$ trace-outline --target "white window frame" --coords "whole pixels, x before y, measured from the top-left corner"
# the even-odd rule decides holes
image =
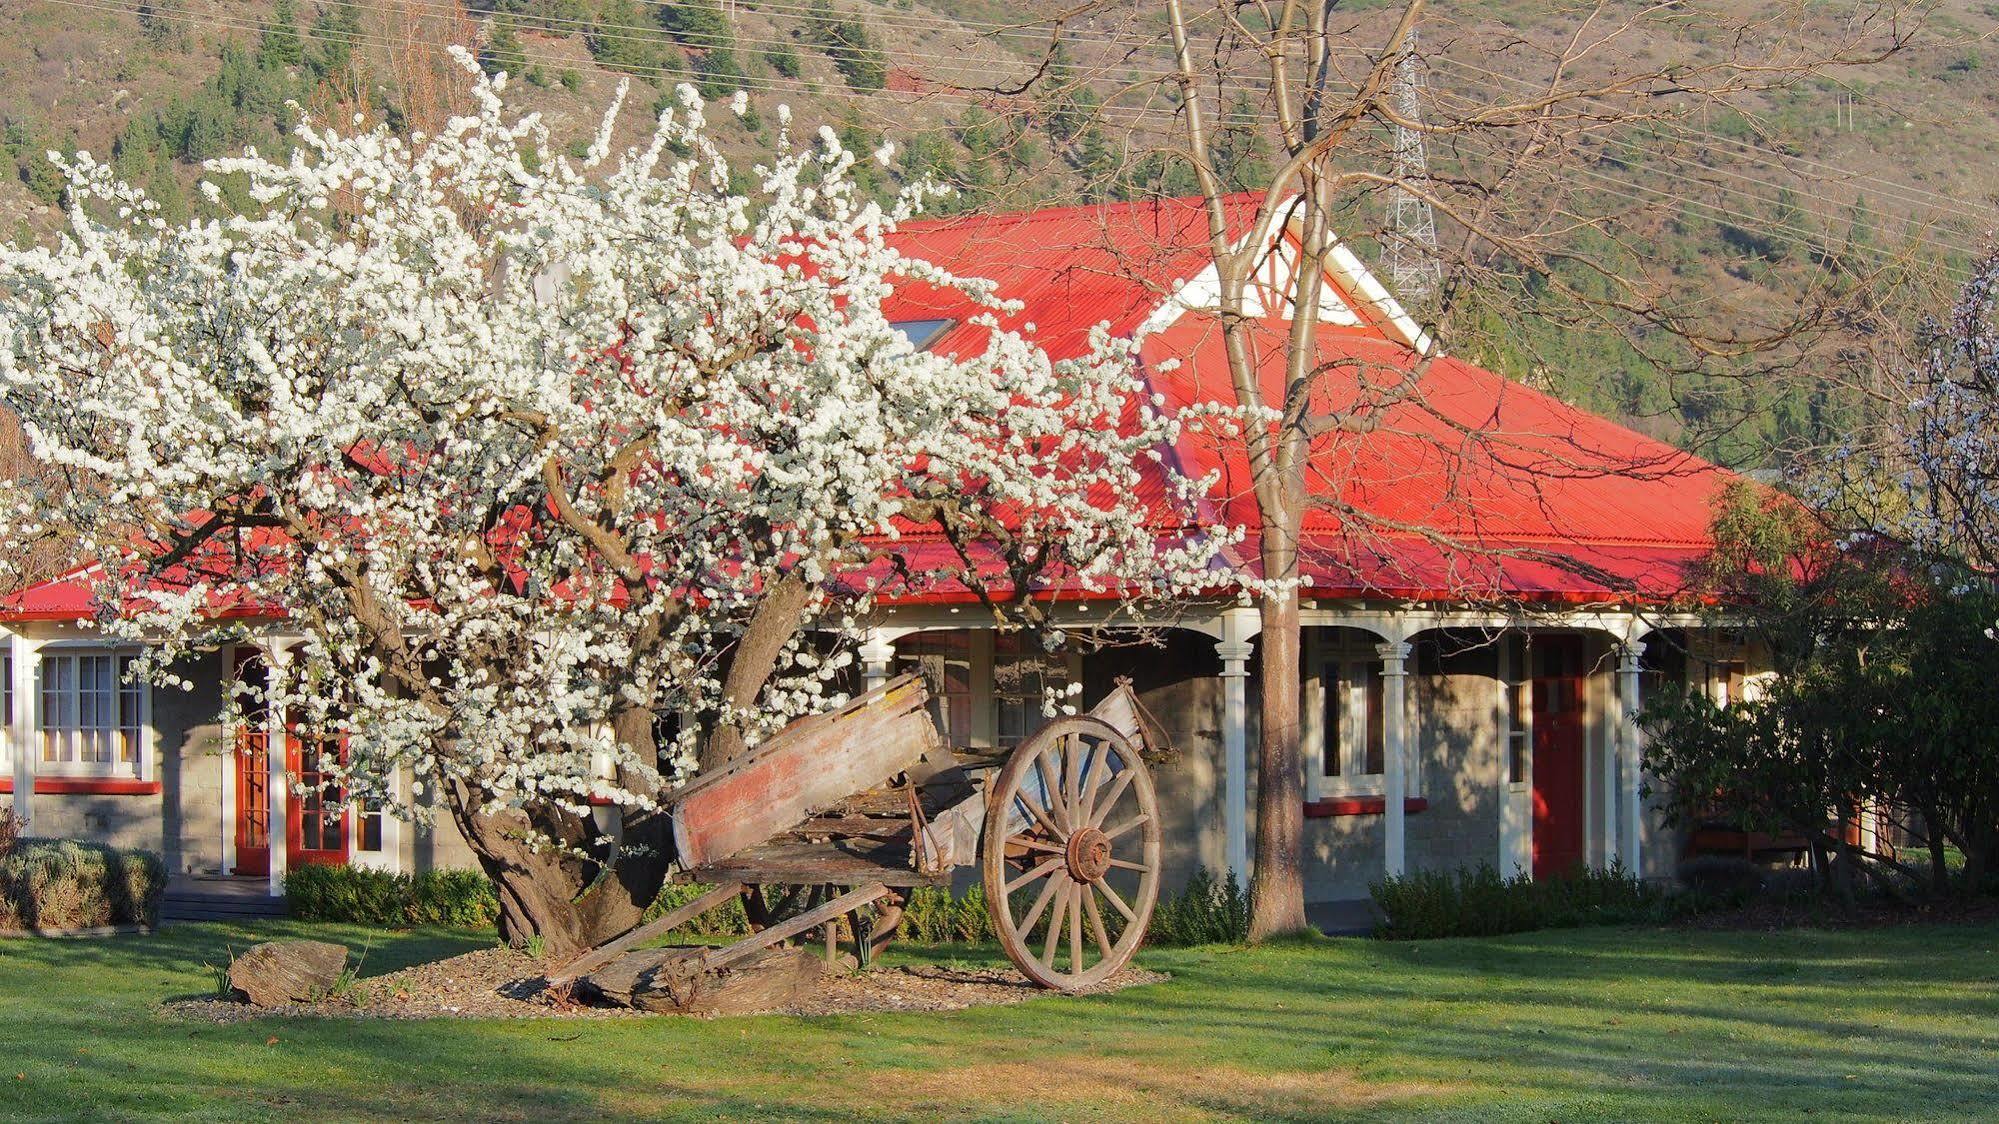
[[[14,643],[11,635],[0,633],[0,776],[11,778],[13,774],[13,721],[15,701],[14,690]]]
[[[1515,633],[1504,638],[1499,655],[1501,747],[1502,751],[1501,772],[1508,790],[1515,793],[1531,792],[1533,772],[1533,687],[1531,639]],[[1521,767],[1516,777],[1512,768],[1514,745],[1519,742]]]
[[[1367,676],[1382,674],[1377,638],[1350,632],[1339,638],[1329,638],[1315,630],[1307,630],[1305,649],[1307,672],[1302,710],[1301,738],[1306,767],[1306,797],[1308,801],[1348,797],[1377,797],[1386,795],[1385,772],[1365,773],[1368,718]],[[1325,776],[1327,685],[1336,675],[1341,691],[1339,746],[1343,755],[1340,776]],[[1405,747],[1409,760],[1405,761],[1406,792],[1410,796],[1421,795],[1418,738],[1411,737]],[[1414,711],[1416,690],[1405,690],[1405,703]],[[1411,665],[1406,682],[1415,678]],[[1405,731],[1417,728],[1405,722]]]
[[[31,750],[35,755],[35,773],[42,777],[152,781],[154,772],[153,753],[157,738],[153,727],[152,690],[145,680],[128,683],[119,666],[123,660],[141,655],[138,646],[67,642],[54,642],[41,646],[36,662],[32,703],[35,709]],[[113,661],[112,697],[114,709],[122,707],[125,692],[135,693],[138,709],[135,732],[134,761],[49,760],[46,740],[50,730],[44,696],[47,669],[52,660],[72,660],[71,690],[75,692],[72,712],[78,716],[78,724],[65,729],[81,730],[81,706],[80,661],[92,657],[107,657]],[[111,727],[93,726],[88,729],[123,730],[123,723]],[[80,746],[74,752],[80,757]]]

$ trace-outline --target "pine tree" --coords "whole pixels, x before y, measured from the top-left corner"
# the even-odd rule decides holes
[[[265,27],[260,48],[260,62],[267,66],[278,67],[298,66],[303,60],[303,47],[298,31],[298,16],[296,0],[276,0],[269,23]]]

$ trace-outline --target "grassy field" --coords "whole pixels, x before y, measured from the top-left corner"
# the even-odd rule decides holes
[[[0,942],[0,1120],[198,1116],[207,1119],[485,1118],[783,1118],[817,1120],[1321,1119],[1355,1117],[1482,1120],[1895,1118],[1990,1119],[1999,1107],[1999,927],[1990,925],[1761,933],[1610,929],[1443,942],[1319,941],[1246,951],[1221,948],[1148,951],[1142,962],[1174,974],[1172,982],[1092,999],[1057,998],[962,1013],[715,1020],[426,1022],[263,1019],[224,1027],[167,1019],[156,1010],[161,999],[209,992],[226,946],[289,933],[372,944],[367,975],[475,947],[487,938],[455,933],[384,934],[343,927],[272,923],[248,929],[196,925],[147,939]],[[990,952],[908,953],[989,961]]]

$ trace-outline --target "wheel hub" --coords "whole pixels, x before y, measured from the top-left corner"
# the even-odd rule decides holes
[[[1087,883],[1101,879],[1110,867],[1113,847],[1109,836],[1101,830],[1085,826],[1073,833],[1067,842],[1066,861],[1069,874],[1077,881]]]

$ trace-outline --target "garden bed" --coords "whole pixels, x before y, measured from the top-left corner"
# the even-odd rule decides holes
[[[542,980],[547,965],[518,950],[497,946],[356,981],[321,1002],[259,1007],[224,999],[177,1000],[165,1004],[167,1012],[185,1018],[224,1023],[270,1016],[409,1019],[438,1018],[658,1018],[632,1009],[555,1001]],[[814,1016],[857,1012],[944,1011],[1017,1003],[1057,994],[1038,987],[1010,968],[933,965],[876,967],[860,972],[827,974],[810,1002],[781,1008],[771,1013]],[[1102,994],[1169,979],[1162,973],[1129,967],[1084,994]]]

